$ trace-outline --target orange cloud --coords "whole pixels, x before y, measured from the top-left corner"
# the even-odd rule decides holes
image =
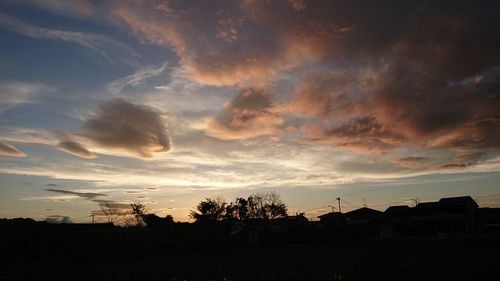
[[[140,1],[125,2],[121,1],[116,4],[113,15],[125,22],[141,39],[147,42],[169,47],[179,56],[181,64],[193,80],[210,85],[230,85],[241,84],[245,85],[262,81],[267,81],[280,71],[284,70],[337,53],[337,47],[333,43],[347,31],[341,26],[325,21],[330,17],[323,13],[319,18],[314,12],[304,15],[304,20],[297,21],[293,15],[295,11],[289,8],[286,3],[282,3],[261,7],[261,3],[237,2],[225,2],[223,7],[214,2],[210,5],[200,2],[170,2],[166,5],[157,1],[146,2]],[[268,12],[283,11],[284,7],[288,13],[281,16],[282,12],[270,14]],[[300,7],[298,1],[293,7]]]
[[[13,146],[9,144],[0,142],[0,156],[19,157],[26,157],[26,154],[20,151],[16,148]]]
[[[69,140],[65,141],[59,142],[57,146],[62,150],[79,157],[87,159],[95,159],[96,155],[88,150],[79,143],[74,141],[70,141]]]
[[[269,94],[265,90],[250,88],[243,91],[237,96],[227,103],[222,112],[214,117],[206,119],[206,134],[213,137],[226,140],[232,140],[253,138],[258,136],[271,135],[277,133],[276,126],[283,124],[283,118],[278,114],[273,111],[273,105]]]

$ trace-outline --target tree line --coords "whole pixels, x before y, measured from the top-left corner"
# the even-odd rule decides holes
[[[213,221],[232,220],[245,221],[253,219],[260,219],[264,220],[280,218],[287,216],[287,206],[276,192],[270,192],[266,193],[256,193],[249,196],[247,198],[239,197],[233,201],[228,203],[222,198],[206,198],[197,205],[195,210],[191,211],[190,216],[192,218],[199,222],[202,221]]]
[[[217,222],[225,220],[238,221],[243,222],[251,220],[266,220],[287,217],[287,207],[277,192],[266,192],[264,193],[254,193],[247,197],[236,197],[234,201],[228,202],[221,197],[207,198],[197,204],[194,209],[190,211],[190,217],[197,222]],[[174,218],[170,215],[161,217],[149,211],[147,207],[141,203],[131,203],[129,208],[124,208],[110,201],[102,201],[99,205],[101,209],[99,214],[104,215],[109,223],[128,227],[131,226],[141,226],[145,225],[152,227],[174,223]]]

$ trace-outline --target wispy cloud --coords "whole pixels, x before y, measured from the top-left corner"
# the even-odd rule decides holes
[[[106,86],[107,90],[114,95],[120,94],[124,89],[131,88],[135,87],[144,83],[149,79],[160,75],[164,73],[167,68],[168,64],[169,63],[165,62],[160,67],[150,66],[142,68],[138,70],[132,74],[113,81]]]
[[[115,62],[120,61],[132,65],[136,65],[138,60],[140,57],[134,49],[122,43],[102,35],[75,31],[69,31],[39,27],[18,18],[2,13],[0,13],[0,28],[13,32],[15,32],[31,38],[40,39],[53,39],[76,44],[87,48],[93,51],[103,57],[110,62]]]
[[[0,112],[24,103],[35,102],[38,97],[52,93],[56,90],[55,89],[42,83],[37,82],[15,81],[2,81],[0,84]],[[0,16],[1,19],[1,13]]]
[[[72,195],[80,197],[85,199],[92,200],[98,197],[109,196],[106,194],[100,193],[82,192],[78,192],[65,190],[59,189],[46,189],[46,191],[54,192],[64,194]]]

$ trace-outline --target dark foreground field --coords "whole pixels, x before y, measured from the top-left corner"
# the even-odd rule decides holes
[[[77,230],[37,230],[28,229],[3,233],[1,245],[0,280],[184,280],[189,281],[200,280],[355,280],[500,280],[500,239],[496,237],[453,237],[382,239],[341,238],[295,239],[278,238],[251,244],[214,233],[205,233],[200,229],[196,235],[173,234],[168,232],[153,232],[146,230],[132,230],[116,229],[97,232]]]

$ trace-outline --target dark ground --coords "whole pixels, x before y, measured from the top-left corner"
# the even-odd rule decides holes
[[[301,239],[290,239],[279,237],[251,245],[242,240],[235,240],[222,233],[207,231],[203,229],[191,229],[189,233],[161,231],[150,231],[146,229],[129,230],[117,228],[95,231],[54,228],[3,230],[0,248],[0,281],[11,280],[173,280],[199,281],[218,280],[386,280],[500,280],[500,237],[486,236],[380,239],[357,239],[324,237]]]

